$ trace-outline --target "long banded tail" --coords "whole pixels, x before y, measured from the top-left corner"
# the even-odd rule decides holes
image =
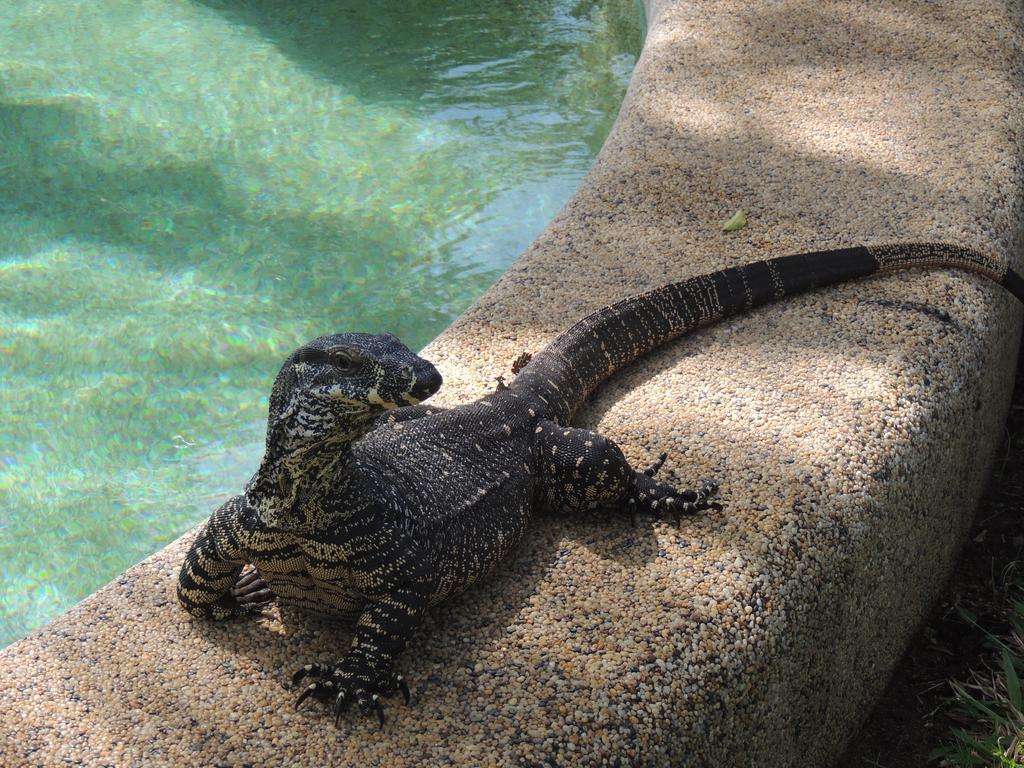
[[[915,243],[856,247],[796,254],[725,269],[670,284],[623,300],[588,315],[534,356],[510,386],[513,390],[536,399],[547,418],[566,424],[593,389],[616,371],[656,347],[698,327],[784,297],[870,275],[885,274],[913,267],[958,268],[981,274],[1004,286],[1024,304],[1024,279],[1005,265],[974,250],[949,244]]]

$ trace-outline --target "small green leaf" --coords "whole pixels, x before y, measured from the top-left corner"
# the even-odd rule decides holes
[[[966,621],[971,624],[972,624],[980,629],[982,629],[978,623],[976,615],[969,609],[958,605],[957,610],[958,614]]]
[[[747,219],[742,210],[737,210],[731,218],[723,224],[723,230],[727,232],[738,231],[747,225]]]
[[[1001,654],[1006,686],[1009,698],[1014,709],[1018,711],[1022,710],[1022,695],[1020,682],[1015,668],[1013,659],[1006,648],[1004,647]]]
[[[1006,727],[1010,724],[1006,718],[978,699],[969,696],[960,702],[964,706],[965,710],[972,712],[981,721],[986,722],[995,727]]]

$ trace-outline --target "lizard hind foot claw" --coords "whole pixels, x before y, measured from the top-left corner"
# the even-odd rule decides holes
[[[698,489],[680,491],[666,484],[652,479],[647,473],[637,473],[633,489],[627,505],[632,515],[639,508],[663,517],[667,514],[673,518],[677,525],[681,525],[682,517],[709,509],[721,509],[720,505],[710,502],[718,491],[718,484],[713,481],[703,481]]]
[[[346,696],[345,689],[340,689],[337,694],[334,701],[334,719],[336,728],[340,725],[341,716],[346,710],[350,702],[349,701]]]
[[[666,452],[662,452],[656,461],[646,468],[642,473],[648,477],[653,477],[661,468],[665,462],[668,454]]]
[[[410,690],[403,676],[401,675],[396,675],[395,680],[395,686],[401,693],[404,699],[406,705],[409,705],[411,700]]]
[[[314,693],[317,687],[315,682],[306,687],[302,693],[297,698],[293,707],[297,710],[300,707],[304,700]]]
[[[321,678],[327,676],[332,670],[326,665],[319,663],[311,663],[304,666],[295,672],[292,678],[292,684],[297,685],[300,681],[306,677]]]
[[[270,606],[276,599],[276,595],[262,578],[256,568],[250,568],[239,577],[231,588],[229,594],[239,613],[257,613]]]
[[[522,352],[511,365],[511,371],[513,374],[517,374],[522,371],[531,360],[533,356],[528,352]]]
[[[326,698],[334,691],[335,686],[332,680],[318,680],[309,684],[298,697],[294,706],[296,710],[300,707],[304,700],[311,696],[318,698]]]
[[[378,718],[380,726],[382,729],[386,722],[383,706],[379,696],[375,693],[372,697],[371,703],[366,707],[367,711],[374,711]]]

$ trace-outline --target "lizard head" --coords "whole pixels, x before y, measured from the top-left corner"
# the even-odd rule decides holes
[[[327,440],[334,442],[350,442],[365,434],[376,417],[385,410],[416,404],[437,392],[443,381],[434,366],[411,351],[396,336],[352,333],[318,337],[288,356],[277,377],[270,398],[267,444],[268,453],[280,454]]]

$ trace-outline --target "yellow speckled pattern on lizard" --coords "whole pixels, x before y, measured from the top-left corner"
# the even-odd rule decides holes
[[[495,575],[431,612],[404,666],[415,705],[392,705],[384,731],[370,718],[351,718],[338,732],[316,707],[294,713],[282,685],[297,658],[330,662],[349,641],[349,630],[279,609],[252,623],[208,624],[188,617],[173,598],[177,572],[191,534],[153,556],[58,620],[0,654],[0,763],[18,764],[499,765],[728,765],[827,766],[854,733],[950,567],[983,487],[1008,402],[1021,321],[1020,306],[986,279],[948,271],[921,271],[856,282],[794,298],[704,329],[656,352],[601,387],[575,421],[616,439],[636,466],[667,450],[666,477],[684,486],[703,476],[719,480],[723,509],[671,524],[625,525],[620,517],[542,520]],[[825,1],[650,0],[648,38],[619,120],[588,178],[564,210],[498,284],[424,352],[446,378],[437,404],[452,404],[483,394],[523,351],[534,351],[593,309],[672,280],[787,253],[879,242],[943,241],[997,256],[1021,271],[1021,5],[1007,0]],[[724,234],[720,225],[739,207],[748,215],[747,228]]]

